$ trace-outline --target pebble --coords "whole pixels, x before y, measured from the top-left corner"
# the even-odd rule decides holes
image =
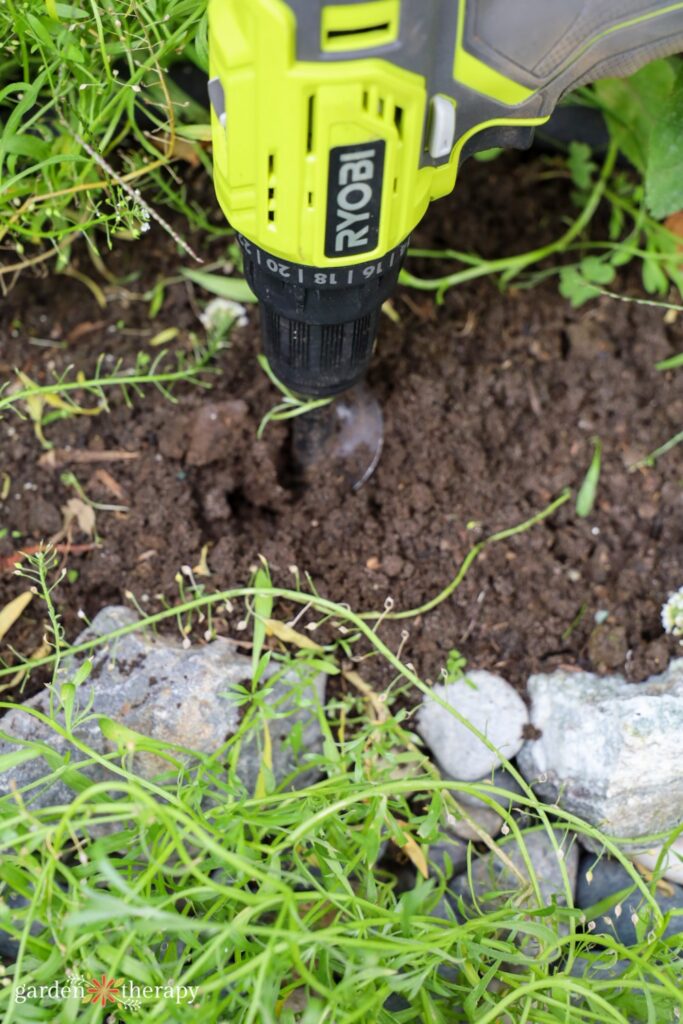
[[[418,731],[431,751],[442,772],[453,780],[474,781],[481,779],[500,766],[502,759],[514,757],[523,744],[523,731],[528,722],[528,714],[525,704],[515,690],[501,677],[484,670],[474,670],[458,681],[434,686],[433,692],[444,700],[489,739],[496,750],[491,750],[462,723],[429,697],[425,697],[418,714],[417,725]]]
[[[649,931],[654,922],[654,912],[639,889],[617,900],[616,896],[624,890],[633,890],[635,883],[628,871],[616,860],[609,857],[586,853],[581,857],[576,892],[575,905],[586,912],[587,922],[595,922],[594,933],[605,933],[617,938],[625,947],[638,944],[634,915],[639,915]],[[668,936],[683,932],[683,887],[669,884],[666,893],[661,886],[655,887],[653,894],[662,914],[678,911],[678,916],[672,915],[664,934]],[[614,905],[607,908],[603,907],[599,913],[590,913],[592,908],[611,898]]]
[[[203,403],[197,411],[190,426],[189,443],[186,458],[187,464],[191,466],[204,466],[228,458],[234,444],[234,430],[243,424],[248,414],[248,406],[243,400],[237,399],[215,403]]]
[[[439,872],[449,879],[465,870],[467,863],[469,843],[457,837],[445,836],[429,846],[427,857],[430,868]]]
[[[666,850],[663,854],[664,847],[660,845],[650,849],[640,851],[634,856],[635,860],[649,870],[654,872],[657,867],[657,873],[665,879],[683,886],[683,836],[679,836],[671,843],[666,845]]]
[[[681,769],[681,739],[683,735],[683,658],[673,661],[665,672],[641,684],[629,684],[620,676],[601,677],[590,673],[559,670],[550,674],[531,676],[528,686],[531,703],[531,722],[542,734],[525,745],[517,757],[519,769],[541,798],[559,806],[613,836],[634,839],[672,830],[683,822],[683,773]],[[642,848],[648,849],[652,843],[644,843]]]
[[[615,669],[624,665],[628,652],[628,643],[625,629],[619,625],[611,625],[608,621],[596,626],[591,633],[588,643],[588,652],[591,663],[599,670]]]
[[[394,555],[389,555],[382,560],[382,568],[386,574],[388,576],[392,578],[399,576],[404,566],[404,561],[400,556]]]
[[[504,817],[512,809],[514,798],[522,793],[522,788],[509,771],[504,768],[498,768],[493,775],[479,781],[483,793],[489,794],[486,800],[466,792],[454,792],[454,797],[473,820],[491,837],[497,836],[502,828]],[[448,822],[450,828],[459,838],[476,840],[480,838],[479,834],[466,819],[453,819]],[[495,792],[496,789],[505,791],[505,794]]]
[[[252,678],[251,660],[238,653],[230,641],[219,638],[205,645],[184,646],[179,640],[134,632],[93,650],[91,675],[77,690],[77,704],[84,705],[92,694],[92,714],[74,731],[79,740],[103,755],[117,748],[102,735],[97,720],[102,715],[154,739],[211,755],[239,728],[242,715],[242,699],[238,689]],[[296,770],[301,760],[287,741],[295,725],[301,732],[297,748],[304,754],[321,750],[322,736],[315,705],[325,703],[325,675],[300,679],[289,673],[270,688],[264,702],[277,706],[277,716],[269,721],[274,779],[279,783]],[[24,709],[28,707],[49,715],[49,693],[44,691],[9,712],[3,719],[3,732],[16,740],[0,740],[0,758],[28,742],[41,740],[59,754],[70,754],[72,764],[83,760],[85,755]],[[32,784],[52,772],[37,749],[31,759],[0,773],[0,796]],[[236,772],[249,792],[253,791],[262,762],[260,736],[254,731],[243,736]],[[130,608],[114,606],[102,610],[76,641],[81,643],[136,622],[139,618]],[[75,793],[61,778],[49,784],[35,786],[22,797],[30,808],[71,802]],[[146,779],[169,769],[169,763],[155,753],[135,752],[132,758],[134,771]],[[67,658],[59,671],[58,686],[72,679],[81,661]],[[93,763],[78,770],[96,782],[110,778],[107,768]],[[295,786],[311,780],[309,771],[296,776]],[[280,667],[275,665],[266,678]]]
[[[25,920],[25,913],[16,914],[16,911],[24,911],[30,904],[32,900],[11,889],[5,888],[1,897],[0,910],[0,957],[15,960],[18,954],[20,945],[20,939],[2,928],[10,925],[19,933],[23,931]],[[34,919],[31,925],[30,932],[31,936],[38,936],[44,929],[44,924],[38,919]]]
[[[576,884],[580,850],[572,837],[558,828],[553,830],[559,853],[545,827],[522,832],[523,843],[537,881],[541,899],[541,906],[549,907],[554,899],[559,905],[566,905],[568,894],[562,871],[563,862],[566,870],[569,894],[573,899]],[[518,877],[496,853],[490,852],[472,862],[471,872],[459,875],[449,885],[450,896],[455,899],[461,898],[466,909],[478,906],[485,912],[491,912],[504,905],[510,898],[511,892],[519,892],[522,886]],[[513,835],[497,844],[525,880],[525,887],[532,877],[527,866],[522,848]],[[538,900],[532,889],[524,898],[522,906],[538,907]]]

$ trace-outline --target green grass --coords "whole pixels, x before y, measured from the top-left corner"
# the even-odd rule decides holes
[[[187,199],[185,187],[171,166],[177,159],[177,140],[182,139],[210,172],[210,161],[197,141],[208,137],[208,111],[190,102],[168,79],[168,67],[182,56],[207,68],[206,4],[195,0],[113,0],[75,5],[47,0],[8,0],[0,8],[0,244],[17,254],[15,259],[3,261],[2,274],[10,276],[31,263],[56,257],[59,268],[68,265],[71,243],[83,233],[101,247],[104,238],[136,238],[147,225],[148,211],[99,165],[92,151],[114,164],[117,178],[143,192],[149,204],[171,206],[203,231],[227,233],[227,227],[211,225],[205,211]],[[95,238],[94,228],[104,231]]]
[[[494,804],[495,786],[444,781],[416,742],[409,713],[398,709],[400,694],[427,690],[427,685],[378,636],[372,616],[353,613],[308,591],[276,589],[262,567],[250,587],[194,597],[139,624],[151,629],[173,618],[185,624],[228,601],[246,601],[253,639],[253,677],[243,696],[245,712],[239,733],[212,756],[163,745],[104,720],[99,723],[117,751],[103,758],[77,740],[78,724],[87,714],[87,667],[63,690],[54,689],[50,725],[106,769],[106,781],[94,785],[52,751],[47,779],[61,777],[75,790],[70,805],[32,810],[30,790],[0,801],[0,885],[30,900],[11,926],[19,944],[19,958],[1,975],[0,1000],[5,1021],[101,1021],[104,1011],[73,996],[65,1002],[31,996],[31,986],[48,986],[68,976],[120,978],[138,986],[198,986],[198,1011],[184,998],[147,998],[139,1008],[116,1006],[117,1021],[229,1021],[235,1024],[458,1022],[538,1024],[672,1020],[681,1003],[676,941],[660,938],[665,925],[646,883],[613,844],[593,828],[553,808],[554,821],[566,832],[564,847],[583,833],[601,842],[626,865],[644,909],[656,908],[651,932],[641,923],[639,945],[624,949],[613,937],[586,933],[567,889],[567,906],[544,907],[533,872],[511,892],[499,894],[497,906],[460,920],[433,914],[446,885],[438,870],[401,893],[377,859],[385,842],[425,851],[443,835],[446,814],[463,817],[459,793],[477,794]],[[303,684],[322,669],[338,680],[361,638],[396,674],[386,703],[372,693],[373,658],[355,667],[362,679],[323,708],[312,705],[325,738],[322,753],[302,757],[301,771],[315,769],[320,778],[296,791],[274,785],[268,758],[267,723],[280,713],[264,699],[278,676],[264,680],[266,666],[297,673]],[[266,620],[277,616],[280,600],[309,607],[308,620],[337,624],[339,639],[316,651],[291,643],[266,646]],[[53,651],[44,661],[57,668],[69,654],[51,598],[51,559],[48,553],[33,557],[23,571],[45,600]],[[252,729],[262,740],[262,767],[254,793],[247,792],[234,772],[239,745]],[[169,769],[150,782],[131,771],[132,751],[150,751],[164,758]],[[525,784],[516,806],[528,813],[530,827],[551,830],[552,818]],[[617,981],[587,977],[590,964],[626,960],[625,972]],[[524,847],[524,835],[516,818],[506,813],[505,830]],[[80,647],[81,658],[132,627]],[[400,1009],[384,1007],[389,996],[404,998]],[[5,754],[2,769],[27,755]],[[8,928],[8,913],[0,902],[0,927]],[[68,725],[57,724],[60,699]]]

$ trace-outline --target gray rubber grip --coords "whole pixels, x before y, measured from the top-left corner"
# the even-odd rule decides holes
[[[351,35],[348,50],[325,51],[321,42],[321,21],[323,9],[342,0],[285,0],[295,16],[297,28],[296,49],[298,60],[332,62],[379,58],[424,77],[428,100],[441,94],[456,101],[456,135],[468,138],[468,150],[475,151],[483,146],[522,144],[527,141],[527,129],[501,127],[499,141],[493,141],[494,127],[481,134],[482,126],[499,123],[507,126],[548,117],[563,95],[577,86],[608,75],[622,76],[632,73],[656,57],[667,56],[683,50],[683,1],[659,0],[400,0],[399,37],[389,45],[365,48]],[[443,163],[450,158],[446,151],[433,154],[427,142],[418,155],[421,165]],[[459,48],[485,65],[480,75],[470,61],[463,61],[463,75],[458,74]],[[529,90],[529,98],[511,102],[508,97],[520,95],[517,89],[506,93],[505,79]],[[502,84],[486,76],[486,66],[503,75]],[[349,7],[364,6],[365,0],[344,0]],[[425,115],[425,139],[429,129],[429,101]]]
[[[467,10],[465,46],[475,55],[510,78],[543,93],[543,113],[549,113],[562,95],[571,89],[601,77],[629,75],[653,59],[670,55],[683,50],[683,2],[673,3],[667,0],[557,0],[470,0]]]

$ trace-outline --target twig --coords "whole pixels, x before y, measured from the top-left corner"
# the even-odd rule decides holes
[[[69,463],[88,464],[94,463],[135,460],[140,457],[140,453],[136,451],[114,450],[105,450],[99,451],[83,450],[53,449],[40,456],[38,463],[41,468],[56,469]]]
[[[190,246],[168,222],[153,208],[144,200],[139,190],[131,188],[121,175],[76,132],[70,126],[62,116],[61,120],[66,130],[73,138],[86,152],[124,191],[133,201],[141,206],[173,239],[176,243],[196,261],[200,264],[204,262],[194,251]]]

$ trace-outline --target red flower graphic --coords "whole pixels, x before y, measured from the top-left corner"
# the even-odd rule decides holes
[[[92,980],[86,992],[86,996],[90,997],[90,1002],[95,1003],[101,1003],[102,1007],[106,1007],[107,1003],[110,1002],[114,1004],[118,1002],[119,989],[115,980],[108,978],[103,974],[99,980],[95,979]]]

